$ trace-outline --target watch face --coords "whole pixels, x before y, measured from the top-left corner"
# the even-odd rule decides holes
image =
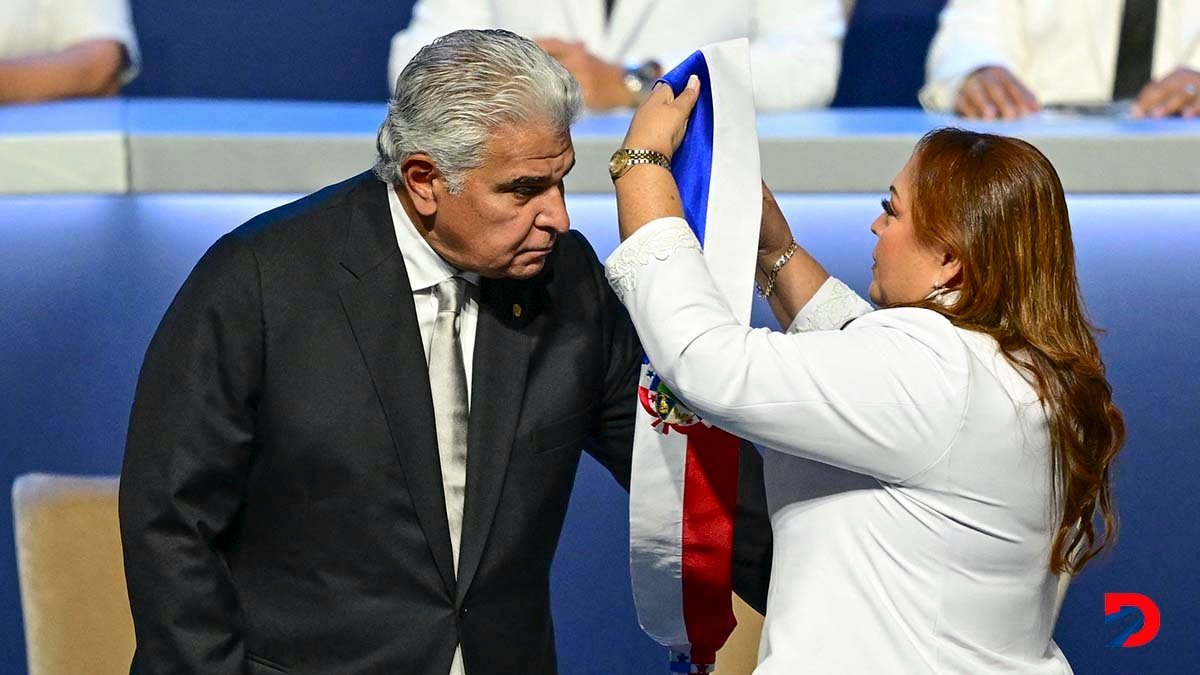
[[[628,164],[629,158],[627,154],[623,152],[617,152],[611,157],[609,168],[610,175],[615,177],[621,174],[626,168]]]

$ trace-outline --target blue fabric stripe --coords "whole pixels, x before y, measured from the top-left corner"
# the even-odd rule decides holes
[[[668,83],[676,95],[683,91],[691,74],[697,74],[701,87],[698,101],[690,116],[686,133],[672,160],[672,172],[676,180],[682,200],[684,216],[703,246],[711,176],[714,127],[714,118],[712,92],[709,70],[703,52],[696,51],[675,68],[660,79]]]

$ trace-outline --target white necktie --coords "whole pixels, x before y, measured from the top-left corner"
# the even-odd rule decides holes
[[[429,373],[447,517],[455,568],[457,572],[463,515],[466,475],[468,413],[466,376],[459,331],[459,317],[465,296],[463,280],[456,276],[437,284],[438,312],[435,320],[430,350]]]
[[[468,413],[467,383],[460,336],[459,318],[465,297],[464,281],[456,276],[437,284],[438,312],[435,320],[430,349],[429,374],[448,526],[456,576],[457,571],[463,516],[466,476]],[[455,650],[449,675],[463,675],[464,671],[460,644]]]

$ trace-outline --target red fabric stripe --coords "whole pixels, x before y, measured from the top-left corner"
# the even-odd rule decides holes
[[[692,650],[692,663],[715,663],[715,652],[723,645],[736,625],[731,603],[733,526],[737,495],[739,438],[718,429],[700,424],[687,429],[688,436],[682,528],[682,596],[684,620]]]

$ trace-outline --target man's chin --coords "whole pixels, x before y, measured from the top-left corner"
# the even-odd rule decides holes
[[[541,259],[535,262],[516,264],[510,267],[505,276],[510,279],[523,280],[531,279],[541,273],[545,267],[545,259]]]
[[[530,251],[519,254],[511,262],[505,274],[508,278],[521,280],[533,278],[543,271],[550,254],[551,250],[543,251]]]

